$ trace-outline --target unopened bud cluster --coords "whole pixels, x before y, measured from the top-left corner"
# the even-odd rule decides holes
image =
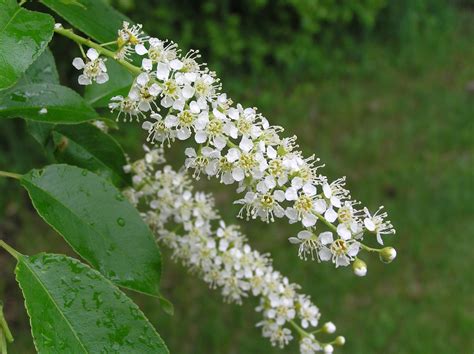
[[[243,298],[252,295],[260,299],[257,311],[261,312],[263,319],[256,326],[261,327],[263,336],[269,338],[272,344],[284,348],[293,338],[295,328],[299,328],[301,353],[308,354],[326,350],[333,346],[329,343],[322,343],[309,333],[317,328],[320,316],[319,310],[312,302],[309,296],[298,293],[299,286],[292,283],[272,266],[269,256],[252,249],[236,225],[226,225],[220,218],[215,208],[213,200],[209,195],[193,191],[191,181],[184,172],[176,172],[169,166],[158,168],[164,161],[161,151],[156,149],[147,152],[145,158],[127,166],[127,170],[133,172],[133,188],[124,191],[132,203],[143,208],[143,218],[155,232],[159,240],[172,249],[172,256],[194,272],[198,273],[211,288],[219,288],[227,301],[240,304]],[[335,325],[329,322],[321,326],[321,333],[335,333]]]

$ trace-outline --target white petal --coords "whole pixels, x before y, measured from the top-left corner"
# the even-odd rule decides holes
[[[214,138],[213,143],[217,149],[222,150],[227,144],[227,143],[226,139],[222,136],[219,136]]]
[[[78,78],[78,83],[81,85],[90,85],[92,82],[90,78],[88,76],[84,75],[80,75]]]
[[[108,81],[109,79],[109,77],[107,73],[102,73],[96,77],[96,81],[98,84],[102,84]]]
[[[138,75],[137,79],[137,83],[142,86],[146,85],[149,80],[149,77],[147,73],[142,73]]]
[[[323,192],[326,198],[330,198],[332,196],[332,192],[331,188],[329,184],[325,183],[323,186]]]
[[[322,248],[319,252],[319,257],[321,261],[329,261],[331,259],[332,255],[332,254],[328,248]]]
[[[245,137],[243,137],[239,145],[239,146],[243,151],[248,152],[253,148],[253,143],[249,138]]]
[[[333,236],[332,232],[327,231],[319,234],[318,238],[320,242],[324,245],[325,245],[329,244],[333,242]]]
[[[335,196],[332,196],[330,200],[332,205],[336,207],[336,208],[340,208],[341,207],[341,203],[339,198]]]
[[[78,57],[77,57],[73,60],[72,64],[76,69],[80,70],[84,68],[85,66],[85,64],[82,58]]]
[[[375,229],[375,225],[371,218],[365,218],[364,220],[364,224],[367,230],[371,231],[372,233]]]
[[[355,257],[358,253],[360,249],[360,248],[358,243],[354,243],[349,246],[347,253],[350,257]]]
[[[310,227],[315,225],[317,220],[316,216],[312,214],[308,213],[307,213],[303,216],[302,223],[305,227]]]
[[[227,160],[232,163],[236,161],[240,158],[241,154],[239,149],[235,148],[230,148],[226,156]]]
[[[197,154],[194,148],[191,148],[189,147],[185,149],[185,155],[188,157],[196,157],[197,155]]]
[[[170,67],[174,70],[179,70],[183,67],[183,63],[178,59],[175,59],[170,62]]]
[[[196,101],[191,101],[189,107],[190,105],[190,110],[191,112],[196,114],[200,112],[201,109],[200,108]]]
[[[93,61],[97,59],[99,56],[99,54],[96,49],[92,48],[89,48],[86,54],[89,59]]]
[[[324,215],[325,219],[331,223],[335,221],[337,218],[337,214],[331,206],[329,209],[327,209]]]
[[[148,91],[152,96],[156,97],[161,92],[161,88],[158,84],[154,83],[155,84],[152,84],[148,90]]]
[[[303,187],[303,191],[306,195],[310,196],[314,196],[316,193],[316,187],[310,183],[306,183]]]
[[[313,203],[313,207],[316,212],[320,214],[323,214],[326,210],[327,205],[325,200],[321,199],[318,199]]]
[[[189,98],[193,97],[195,91],[194,87],[190,86],[191,85],[187,85],[183,88],[182,93],[182,94],[185,99],[189,99]]]
[[[285,193],[281,190],[276,190],[273,195],[276,201],[281,202],[283,202],[285,199]]]
[[[302,240],[306,240],[311,238],[313,235],[312,233],[306,230],[303,230],[298,233],[298,238]]]
[[[147,53],[148,51],[144,45],[140,43],[135,46],[135,52],[139,55],[143,55]]]
[[[232,177],[238,182],[244,179],[245,176],[244,173],[243,169],[239,168],[234,168],[232,172]]]
[[[146,71],[151,71],[153,67],[153,63],[151,59],[145,58],[142,61],[142,68]]]
[[[286,200],[291,201],[296,200],[298,197],[297,192],[292,186],[285,191],[285,196]]]
[[[182,128],[177,132],[177,136],[179,140],[184,140],[188,139],[191,135],[191,132],[189,128]]]
[[[293,244],[297,244],[301,243],[301,240],[299,238],[295,237],[291,237],[287,239],[289,240],[289,242]]]
[[[157,66],[157,78],[161,80],[165,80],[168,78],[170,69],[168,65],[164,63],[160,62]]]
[[[207,139],[207,133],[203,131],[198,131],[195,135],[195,141],[199,144],[200,144],[204,143]]]
[[[267,149],[267,156],[271,159],[275,159],[277,156],[277,152],[272,146],[268,146]]]
[[[351,233],[345,224],[339,224],[337,227],[337,232],[340,237],[344,240],[347,240],[351,238]]]
[[[178,99],[174,101],[172,107],[177,110],[179,111],[183,111],[185,104],[186,103],[184,99]]]

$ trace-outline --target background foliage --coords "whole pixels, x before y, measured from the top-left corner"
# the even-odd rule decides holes
[[[281,224],[269,226],[256,222],[244,226],[253,246],[272,253],[277,268],[302,285],[320,307],[325,319],[332,319],[349,339],[341,353],[444,353],[473,351],[473,288],[467,277],[473,266],[473,184],[474,46],[474,12],[467,1],[448,2],[441,0],[375,0],[338,2],[326,0],[230,1],[148,1],[114,0],[114,4],[156,36],[173,39],[185,48],[200,48],[205,59],[223,78],[224,86],[235,99],[260,108],[274,123],[283,125],[289,134],[298,134],[304,152],[316,152],[326,164],[329,177],[347,175],[353,196],[372,206],[383,200],[398,231],[394,244],[399,250],[399,259],[388,267],[371,261],[368,277],[356,280],[350,273],[311,263],[301,263],[288,249],[287,238],[295,229]],[[175,317],[164,315],[153,299],[132,295],[158,328],[173,353],[282,353],[270,347],[253,326],[258,318],[250,304],[242,307],[223,305],[220,296],[168,260],[164,261],[163,293],[175,303]],[[30,255],[48,247],[48,252],[72,253],[34,213],[25,194],[12,182],[2,179],[0,183],[0,231],[9,242]],[[43,164],[39,146],[26,132],[22,121],[4,120],[0,122],[0,168],[21,172]],[[13,353],[31,353],[33,347],[20,293],[10,274],[14,264],[3,252],[0,256],[0,297],[6,301],[5,311],[17,340],[11,348]],[[133,157],[139,157],[144,134],[136,125],[122,124],[115,135]],[[237,210],[230,206],[227,188],[217,187],[216,199],[231,221]],[[71,61],[78,48],[56,39],[52,51]],[[67,59],[60,63],[61,84],[71,85],[76,81]]]

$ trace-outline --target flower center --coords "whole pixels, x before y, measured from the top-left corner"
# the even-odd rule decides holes
[[[222,132],[223,124],[221,120],[217,119],[214,119],[209,122],[207,130],[208,130],[209,135],[214,136],[220,135]]]
[[[181,126],[187,126],[185,127],[191,126],[194,120],[194,116],[193,115],[190,111],[186,110],[184,111],[178,115],[179,122]]]
[[[312,199],[309,197],[305,195],[301,195],[295,202],[294,206],[297,211],[302,212],[310,212],[312,209]]]
[[[245,170],[250,170],[254,167],[255,167],[257,163],[255,158],[253,154],[242,154],[240,158],[240,166]]]
[[[347,244],[344,240],[340,239],[338,239],[331,244],[331,249],[334,254],[338,255],[342,255],[346,254],[347,250]]]
[[[260,201],[262,206],[263,207],[267,209],[271,209],[273,207],[274,203],[274,199],[270,194],[266,194],[262,196]]]

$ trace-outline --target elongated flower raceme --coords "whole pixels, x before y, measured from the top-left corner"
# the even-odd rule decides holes
[[[382,262],[391,263],[397,254],[393,247],[373,248],[363,243],[364,239],[384,245],[384,235],[396,234],[382,206],[373,213],[353,199],[345,186],[345,177],[331,181],[319,171],[323,166],[315,156],[304,156],[299,149],[296,137],[284,137],[282,127],[274,126],[255,108],[233,103],[222,90],[219,78],[200,61],[200,52],[192,50],[183,55],[175,43],[147,36],[141,26],[124,23],[123,28],[119,29],[115,52],[84,38],[56,26],[56,32],[94,49],[100,54],[116,60],[134,74],[135,78],[128,95],[112,97],[109,107],[125,120],[143,120],[142,126],[148,133],[148,142],[170,147],[177,140],[191,140],[194,144],[185,150],[185,167],[196,180],[202,176],[217,178],[222,184],[235,185],[240,196],[234,202],[242,206],[238,216],[247,219],[260,219],[267,223],[284,218],[290,223],[299,223],[303,228],[295,235],[289,235],[289,242],[296,246],[300,259],[332,262],[336,267],[351,265],[356,276],[366,276],[368,266],[360,257],[361,251],[378,253]],[[322,343],[313,336],[317,332],[331,333],[335,330],[333,323],[326,323],[318,332],[303,329],[318,324],[319,312],[308,296],[298,294],[297,287],[272,268],[269,257],[251,249],[235,226],[214,225],[219,218],[210,196],[192,191],[189,178],[182,172],[175,172],[169,166],[157,171],[155,164],[162,159],[160,150],[148,151],[145,159],[128,166],[134,174],[134,188],[127,192],[133,202],[145,201],[148,209],[143,211],[144,217],[162,241],[172,249],[174,257],[200,274],[213,287],[219,287],[227,300],[238,303],[250,293],[261,298],[259,309],[263,313],[262,332],[275,345],[284,346],[293,338],[290,327],[300,334],[300,352],[310,354],[318,351],[333,352],[333,345],[344,345],[344,337],[337,337],[332,343]],[[81,84],[107,81],[105,61],[94,52],[82,53],[86,61],[77,58],[74,65],[85,72],[78,78]],[[142,57],[139,68],[132,64],[133,52]]]
[[[263,319],[256,325],[261,327],[263,336],[268,337],[272,344],[283,347],[291,341],[296,331],[300,338],[301,354],[308,354],[321,351],[332,352],[333,346],[343,344],[343,337],[338,337],[330,343],[321,343],[311,332],[335,333],[335,327],[330,321],[317,329],[320,317],[319,309],[313,304],[309,296],[300,294],[298,285],[290,283],[288,279],[273,268],[270,257],[252,249],[236,225],[226,225],[216,210],[211,196],[200,192],[194,192],[190,180],[185,171],[176,172],[169,166],[160,166],[165,163],[161,149],[155,149],[148,152],[143,160],[139,160],[127,166],[127,170],[133,173],[133,187],[125,191],[131,202],[143,209],[143,218],[150,226],[160,240],[172,250],[173,257],[191,270],[198,273],[211,288],[219,288],[227,301],[240,304],[244,298],[250,295],[258,297],[260,301],[257,311],[261,312]]]
[[[198,62],[200,55],[196,50],[182,55],[176,44],[149,37],[140,32],[141,26],[135,26],[132,38],[136,53],[143,56],[140,74],[136,78],[127,97],[117,96],[112,98],[110,108],[126,119],[145,118],[143,126],[148,132],[148,141],[170,146],[176,140],[194,140],[197,146],[186,148],[186,168],[192,170],[196,179],[202,175],[218,178],[223,184],[236,184],[241,197],[234,202],[243,206],[238,216],[248,219],[260,219],[266,222],[273,222],[277,218],[285,218],[291,223],[300,222],[304,229],[296,235],[288,238],[290,242],[297,245],[299,258],[333,262],[336,267],[349,265],[355,261],[360,260],[353,268],[356,275],[366,275],[365,263],[357,257],[361,250],[381,253],[382,249],[371,248],[362,243],[365,235],[370,235],[383,245],[383,235],[396,233],[381,206],[374,214],[351,198],[350,193],[345,187],[345,177],[331,181],[318,171],[324,166],[313,156],[305,157],[298,148],[295,137],[282,137],[283,128],[270,125],[267,119],[254,108],[245,108],[239,104],[235,105],[221,90],[219,79],[205,65]],[[132,45],[123,41],[123,32],[129,30],[129,25],[125,24],[119,32],[122,47]]]

